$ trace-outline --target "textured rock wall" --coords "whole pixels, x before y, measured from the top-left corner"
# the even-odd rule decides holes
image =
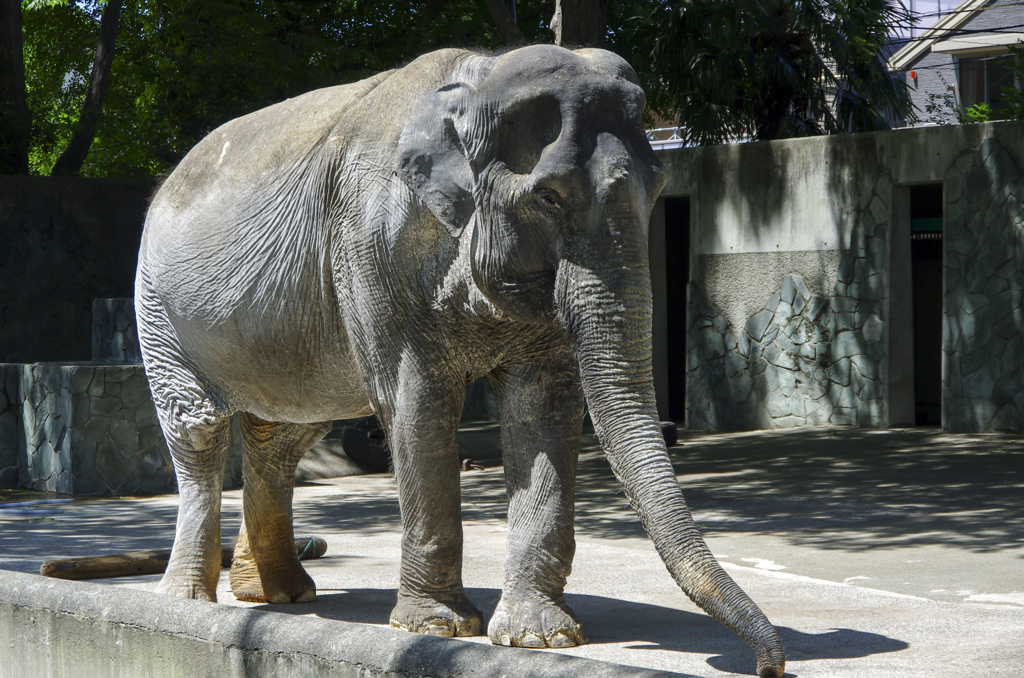
[[[993,137],[984,141],[977,150],[964,154],[945,175],[946,194],[944,281],[945,326],[943,348],[945,355],[944,396],[945,423],[947,430],[967,432],[997,430],[1024,431],[1024,305],[1021,298],[1024,287],[1024,180],[1019,169],[1019,161]]]
[[[741,328],[731,324],[701,296],[698,283],[691,286],[688,308],[687,400],[689,428],[712,430],[741,430],[792,427],[806,425],[848,425],[876,427],[885,425],[883,375],[887,329],[885,316],[887,231],[890,211],[891,182],[885,176],[877,181],[875,190],[861,210],[851,236],[850,249],[841,252],[835,285],[827,296],[812,293],[803,276],[796,272],[785,275],[763,309],[746,320]]]
[[[172,464],[157,418],[142,365],[84,362],[2,365],[6,385],[11,382],[10,374],[17,375],[16,417],[0,416],[0,429],[5,431],[15,425],[15,451],[18,474],[15,482],[6,485],[79,496],[92,495],[156,494],[174,492],[176,487]],[[226,489],[241,486],[241,447],[237,424],[233,422],[231,444],[224,485]]]
[[[691,278],[699,282],[699,289],[705,303],[715,308],[730,326],[742,327],[747,319],[763,311],[772,295],[777,293],[784,275],[798,271],[810,292],[828,297],[838,279],[838,269],[842,259],[843,250],[819,250],[821,251],[763,252],[736,254],[701,255],[696,258],[696,268]]]
[[[94,299],[92,306],[92,360],[117,363],[142,363],[142,358],[136,330],[134,303],[133,298],[112,298],[108,299]]]
[[[91,308],[93,299],[132,296],[139,244],[149,197],[155,185],[152,180],[51,177],[0,176],[0,362],[27,363],[58,360],[78,361],[91,359]]]
[[[19,475],[18,470],[18,453],[20,445],[19,421],[21,412],[21,405],[19,396],[20,378],[20,366],[0,363],[0,488],[13,488],[18,486]]]
[[[48,359],[80,360],[89,358],[91,334],[91,307],[93,298],[117,296],[118,287],[109,273],[110,264],[56,208],[45,196],[37,192],[26,199],[0,227],[0,289],[5,291],[0,297],[0,362],[25,362]]]
[[[687,403],[690,427],[713,430],[776,428],[813,424],[883,426],[886,422],[887,351],[890,319],[887,315],[888,242],[891,227],[893,180],[887,165],[879,165],[872,194],[855,200],[850,248],[843,251],[834,287],[825,294],[814,293],[818,272],[796,268],[782,276],[764,308],[741,319],[708,301],[698,265],[688,304]],[[1024,176],[1013,144],[1000,143],[997,133],[1004,128],[1012,141],[1017,128],[994,126],[965,145],[970,150],[948,157],[943,174],[945,208],[944,239],[943,421],[946,429],[959,432],[1024,431]],[[956,139],[972,140],[969,129]],[[764,253],[732,256],[772,256]]]
[[[499,408],[496,394],[490,382],[486,377],[482,377],[468,385],[461,421],[496,421],[499,416]]]

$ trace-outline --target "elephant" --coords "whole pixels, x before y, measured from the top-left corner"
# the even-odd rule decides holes
[[[313,600],[316,590],[293,549],[291,501],[297,460],[340,419],[377,415],[392,453],[403,531],[399,587],[390,622],[396,628],[448,637],[483,634],[485,620],[463,591],[457,428],[468,382],[486,375],[497,394],[508,501],[508,534],[505,585],[485,631],[495,644],[561,648],[587,642],[580,621],[562,596],[574,554],[574,486],[585,402],[606,456],[672,576],[695,603],[751,644],[761,676],[783,676],[785,659],[779,635],[763,613],[722,569],[702,539],[685,503],[659,427],[653,387],[648,222],[667,175],[646,138],[642,121],[646,98],[629,63],[608,51],[535,45],[496,55],[443,49],[361,82],[315,90],[226,123],[195,146],[158,189],[147,213],[137,269],[135,305],[145,368],[181,495],[172,554],[159,592],[214,601],[220,558],[220,495],[230,417],[238,412],[244,449],[242,525],[230,574],[232,592],[241,600],[281,603]]]

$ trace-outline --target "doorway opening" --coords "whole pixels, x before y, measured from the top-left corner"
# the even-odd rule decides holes
[[[942,336],[943,280],[942,262],[943,240],[943,195],[941,183],[910,186],[911,258],[913,321],[914,384],[915,423],[919,426],[935,426],[941,424],[942,378]]]
[[[669,418],[677,422],[684,422],[686,413],[686,365],[687,343],[686,337],[687,321],[687,285],[689,281],[690,247],[690,197],[685,197],[665,198],[665,240],[667,317],[666,328],[668,349],[667,354]]]

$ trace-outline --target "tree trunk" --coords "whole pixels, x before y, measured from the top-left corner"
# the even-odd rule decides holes
[[[0,0],[0,174],[28,174],[28,157],[31,128],[31,118],[26,101],[22,30],[22,15],[21,0]]]
[[[171,552],[169,549],[139,551],[99,556],[93,556],[47,561],[40,567],[40,574],[47,577],[76,580],[158,574],[165,572]],[[327,542],[320,538],[295,538],[295,545],[301,561],[323,556],[327,550]],[[233,559],[235,543],[231,541],[222,547],[221,568],[230,567]]]
[[[601,47],[605,46],[607,11],[607,0],[556,0],[556,8],[550,27],[555,34],[555,44],[563,46],[584,47]]]
[[[90,77],[89,87],[78,124],[66,149],[57,160],[52,171],[52,176],[75,176],[79,174],[92,143],[102,108],[103,99],[108,85],[122,4],[122,0],[108,0],[102,15],[96,54]]]
[[[504,42],[510,46],[516,46],[524,44],[526,41],[524,36],[518,27],[503,0],[484,0],[487,7],[501,35]]]
[[[783,120],[791,108],[795,90],[791,83],[780,79],[770,79],[759,85],[754,98],[755,140],[764,141],[780,138]]]

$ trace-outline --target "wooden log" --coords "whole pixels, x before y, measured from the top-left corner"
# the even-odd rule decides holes
[[[171,552],[170,550],[147,550],[108,555],[46,561],[40,568],[40,575],[56,578],[75,580],[159,574],[165,571]],[[307,537],[295,539],[295,546],[301,561],[320,557],[326,553],[327,547],[326,541],[320,538]],[[229,567],[233,559],[234,543],[225,546],[222,550],[221,567]]]

